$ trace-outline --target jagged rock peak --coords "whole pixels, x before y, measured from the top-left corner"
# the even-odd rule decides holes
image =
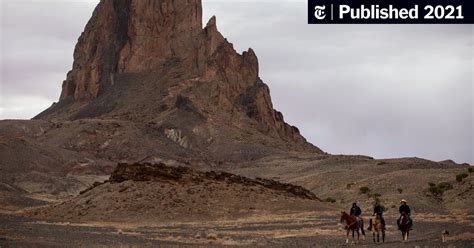
[[[61,100],[71,97],[76,101],[87,102],[97,97],[107,84],[111,84],[113,73],[125,73],[151,71],[158,68],[171,58],[179,59],[189,66],[194,65],[197,58],[196,51],[199,47],[196,38],[202,30],[202,5],[200,0],[102,0],[99,4],[81,36],[75,48],[73,69],[72,69],[63,85],[63,91],[61,95]]]
[[[217,29],[216,16],[211,17],[206,26],[202,27],[202,5],[200,0],[101,0],[75,46],[73,69],[67,74],[59,102],[34,118],[58,121],[84,119],[116,119],[140,123],[159,123],[157,129],[161,134],[178,143],[181,147],[201,153],[211,153],[220,158],[234,153],[239,158],[252,158],[277,151],[286,150],[323,152],[306,141],[297,128],[286,124],[281,113],[273,109],[269,88],[259,77],[259,63],[255,52],[250,48],[241,54],[237,53],[234,48]],[[247,146],[239,153],[233,150],[244,142]]]
[[[217,23],[216,22],[216,16],[212,16],[209,20],[206,26],[207,28],[211,27],[215,27]]]

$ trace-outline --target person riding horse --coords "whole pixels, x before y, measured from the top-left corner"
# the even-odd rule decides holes
[[[351,209],[350,210],[350,215],[352,215],[358,217],[361,215],[361,210],[359,206],[356,205],[358,204],[354,202],[352,205]]]
[[[351,209],[350,210],[350,215],[355,216],[357,220],[358,224],[360,224],[360,218],[361,212],[362,214],[360,207],[356,205],[358,204],[355,201],[352,205]]]
[[[399,208],[400,217],[397,220],[397,224],[399,231],[400,229],[400,223],[403,212],[404,213],[407,215],[410,227],[410,230],[412,230],[413,222],[411,218],[411,210],[409,206],[407,205],[407,201],[403,199],[403,200],[400,201],[401,205]]]
[[[377,200],[374,204],[373,212],[373,216],[378,215],[380,216],[382,224],[383,225],[385,226],[385,220],[383,216],[384,211],[384,207],[380,205],[380,204]],[[370,219],[369,222],[369,226],[368,230],[371,231],[372,227],[372,219]]]

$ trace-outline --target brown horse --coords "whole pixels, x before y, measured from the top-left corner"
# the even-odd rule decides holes
[[[346,239],[346,243],[349,243],[349,232],[352,231],[352,237],[354,242],[355,237],[354,233],[357,232],[358,237],[357,238],[358,241],[360,239],[360,235],[359,231],[360,229],[365,238],[365,235],[364,226],[362,218],[361,217],[359,222],[357,221],[357,217],[350,215],[345,212],[341,212],[341,216],[340,221],[345,223],[346,224],[345,229],[347,230]]]
[[[399,226],[400,230],[402,233],[402,240],[407,241],[409,237],[409,233],[411,228],[411,224],[408,216],[406,213],[402,213],[400,218],[400,222]]]
[[[377,213],[375,219],[372,223],[373,229],[373,240],[374,244],[376,241],[375,237],[377,236],[377,242],[380,242],[380,232],[382,235],[382,242],[386,241],[385,240],[385,226],[382,222],[382,217],[378,214]]]

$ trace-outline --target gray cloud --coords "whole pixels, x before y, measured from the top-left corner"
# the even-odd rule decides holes
[[[92,14],[97,1],[72,1],[48,0],[44,1],[34,0],[1,0],[1,56],[0,119],[7,118],[31,118],[49,106],[59,98],[61,83],[65,78],[67,72],[72,66],[72,57],[74,46],[87,21]]]
[[[299,127],[310,141],[331,153],[364,154],[379,157],[417,156],[437,160],[452,158],[459,162],[474,162],[473,92],[473,25],[306,25],[306,1],[220,1],[204,0],[204,19],[217,15],[219,29],[234,45],[238,52],[253,47],[259,57],[262,79],[270,86],[275,107],[283,112],[287,121]],[[71,66],[73,47],[97,1],[25,1],[3,0],[2,5],[2,80],[0,110],[0,118],[29,118],[55,101],[59,95],[61,83]]]

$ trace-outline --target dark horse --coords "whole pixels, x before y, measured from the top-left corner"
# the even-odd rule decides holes
[[[402,240],[407,241],[409,237],[409,233],[411,228],[411,224],[408,216],[406,213],[402,213],[400,218],[400,222],[399,226],[400,230],[402,233]]]
[[[358,241],[360,239],[360,235],[359,230],[360,229],[365,238],[365,234],[364,227],[362,217],[358,223],[357,218],[357,217],[350,215],[345,212],[341,212],[341,217],[340,221],[345,223],[346,224],[345,229],[347,230],[346,239],[346,243],[349,243],[349,232],[352,231],[352,237],[354,241],[355,237],[354,233],[357,232],[358,238],[357,236]]]
[[[374,221],[372,221],[373,235],[373,240],[374,244],[376,241],[375,237],[377,237],[377,242],[380,242],[380,232],[382,235],[382,242],[386,241],[385,240],[385,226],[382,222],[382,217],[378,214],[377,213]]]

